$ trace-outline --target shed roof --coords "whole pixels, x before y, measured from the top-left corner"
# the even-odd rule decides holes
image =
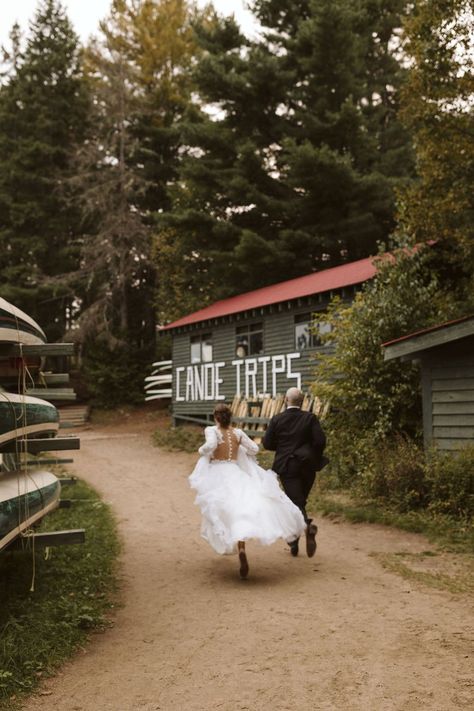
[[[325,270],[265,287],[219,301],[164,326],[160,330],[168,330],[257,308],[333,290],[361,283],[373,277],[376,272],[373,256]]]
[[[418,353],[422,351],[473,335],[474,335],[474,315],[469,315],[456,320],[445,322],[401,337],[382,344],[385,349],[384,356],[384,360],[390,360],[396,358],[408,356],[413,358]]]

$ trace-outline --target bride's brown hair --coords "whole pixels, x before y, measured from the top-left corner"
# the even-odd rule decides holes
[[[225,429],[229,427],[231,422],[232,417],[232,413],[230,409],[226,404],[220,403],[215,406],[213,415],[218,423]]]

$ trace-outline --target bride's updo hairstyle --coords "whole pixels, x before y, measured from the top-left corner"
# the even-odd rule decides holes
[[[230,425],[232,417],[232,413],[230,408],[226,404],[220,403],[215,406],[213,415],[215,419],[219,424],[222,428],[227,429]]]

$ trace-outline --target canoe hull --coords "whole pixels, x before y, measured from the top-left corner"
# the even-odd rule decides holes
[[[59,480],[51,472],[38,470],[26,473],[20,472],[13,472],[0,474],[0,551],[16,538],[42,519],[47,514],[59,506],[60,486]]]
[[[46,337],[44,332],[38,324],[28,315],[4,299],[0,297],[0,342],[15,343],[21,343],[27,345],[36,345],[46,343]]]
[[[56,433],[59,427],[59,415],[57,409],[49,402],[33,397],[10,393],[0,390],[0,447],[18,438],[40,436]]]

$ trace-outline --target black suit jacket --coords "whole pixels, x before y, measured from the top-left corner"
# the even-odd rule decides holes
[[[323,453],[326,442],[326,438],[318,419],[314,414],[297,408],[288,408],[271,419],[263,439],[263,446],[267,449],[276,452],[272,468],[279,474],[284,474],[290,457],[295,457],[299,460],[306,463],[316,471],[322,468],[327,460],[323,459]]]

